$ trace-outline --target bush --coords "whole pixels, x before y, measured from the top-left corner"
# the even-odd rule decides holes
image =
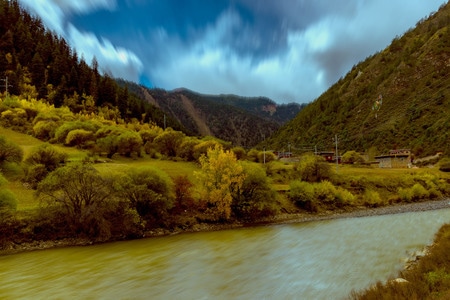
[[[360,164],[364,163],[364,159],[360,154],[355,151],[346,151],[342,157],[342,162],[348,164]]]
[[[429,197],[429,193],[420,183],[416,183],[411,189],[413,200],[417,200],[424,199],[428,197]]]
[[[56,129],[57,129],[58,125],[55,121],[38,121],[33,127],[33,132],[35,137],[42,140],[47,141],[53,138],[54,138]]]
[[[296,174],[302,181],[313,182],[317,182],[330,179],[333,175],[333,171],[330,165],[323,159],[325,158],[311,154],[302,156],[299,163],[295,165],[294,170]]]
[[[374,190],[370,189],[366,189],[364,193],[364,201],[365,205],[371,207],[375,207],[382,206],[384,203],[381,198],[378,192]]]
[[[262,163],[266,162],[266,163],[277,160],[276,159],[276,155],[273,152],[267,151],[263,152],[259,152],[257,155],[258,159],[258,162]]]
[[[349,191],[345,189],[339,187],[336,189],[335,200],[335,205],[338,207],[342,207],[346,205],[349,205],[353,204],[355,200],[355,196]]]
[[[448,158],[444,158],[440,160],[438,166],[439,164],[439,170],[445,172],[450,172],[450,159]]]
[[[315,190],[313,184],[306,182],[297,180],[291,182],[288,196],[297,206],[308,211],[312,212],[316,212],[319,210],[319,206],[315,196]]]
[[[84,148],[86,144],[90,141],[93,141],[94,135],[93,131],[89,131],[82,129],[76,129],[69,132],[65,140],[65,145],[71,146],[75,146],[80,148]]]
[[[64,165],[67,158],[67,154],[59,151],[48,143],[46,143],[32,149],[31,153],[29,155],[25,160],[27,165],[25,169],[25,176],[24,181],[28,183],[35,189],[38,183],[46,177],[48,173],[49,173]]]
[[[5,189],[0,189],[0,212],[3,211],[12,210],[16,210],[17,206],[17,200],[15,194],[10,191],[11,190]]]
[[[3,136],[0,136],[0,165],[6,162],[20,163],[22,161],[23,157],[23,151],[21,147],[14,143],[8,140]]]
[[[327,181],[323,181],[314,185],[314,190],[316,198],[321,202],[325,204],[334,204],[336,195],[336,188],[331,182]]]
[[[401,200],[405,202],[412,202],[413,198],[412,192],[410,188],[399,188],[398,190],[398,194]]]

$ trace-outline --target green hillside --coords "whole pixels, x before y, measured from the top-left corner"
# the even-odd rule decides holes
[[[283,147],[290,143],[293,149],[310,148],[316,147],[320,150],[329,150],[334,148],[333,138],[337,134],[341,151],[349,150],[366,151],[371,148],[380,154],[390,149],[403,148],[410,148],[416,156],[420,157],[442,151],[450,153],[449,139],[450,119],[450,36],[450,4],[442,6],[438,12],[418,22],[415,28],[394,39],[390,46],[354,66],[348,73],[317,99],[304,108],[294,119],[279,130],[268,143],[275,149]]]
[[[184,89],[177,89],[173,91],[169,91],[154,88],[150,89],[134,83],[121,80],[117,80],[120,86],[125,86],[132,92],[149,103],[158,107],[178,123],[182,124],[185,132],[190,135],[203,136],[211,135],[230,142],[234,145],[253,147],[267,137],[271,135],[284,124],[296,116],[301,109],[301,105],[294,103],[280,105],[265,97],[244,97],[233,95],[207,95]]]

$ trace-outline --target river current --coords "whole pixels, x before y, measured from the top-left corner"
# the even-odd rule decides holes
[[[431,242],[439,227],[450,220],[450,208],[440,210],[356,218],[340,219],[293,224],[276,225],[211,232],[194,233],[81,247],[72,247],[30,252],[0,257],[0,299],[345,299],[352,290],[360,290],[380,280],[384,281],[393,276],[403,267],[407,258]]]

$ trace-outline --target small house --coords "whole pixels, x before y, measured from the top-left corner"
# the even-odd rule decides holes
[[[397,150],[390,150],[388,154],[377,156],[376,155],[375,160],[379,163],[379,167],[382,168],[406,168],[410,167],[411,163],[411,151],[408,149],[401,149]]]

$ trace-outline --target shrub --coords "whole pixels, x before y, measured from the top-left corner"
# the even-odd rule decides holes
[[[399,188],[398,190],[398,194],[401,200],[405,202],[410,202],[414,199],[413,198],[412,192],[410,188]]]
[[[338,207],[342,207],[346,205],[353,204],[355,200],[355,196],[349,191],[345,189],[339,187],[336,189],[335,200],[335,205]]]
[[[313,212],[318,212],[319,208],[315,195],[315,190],[313,184],[306,182],[297,180],[291,182],[288,196],[297,206],[308,211]]]
[[[56,122],[52,121],[38,121],[33,127],[33,132],[35,137],[42,140],[47,141],[53,138],[54,138],[56,129],[57,129],[58,125]]]
[[[8,140],[4,137],[0,135],[0,165],[6,162],[20,163],[22,161],[23,157],[23,151],[21,147],[14,143]]]
[[[411,189],[413,200],[425,199],[426,198],[429,196],[429,192],[419,183],[416,183]]]
[[[327,181],[322,181],[322,182],[314,184],[314,190],[316,198],[321,202],[325,204],[334,204],[335,199],[336,195],[336,188],[331,182]]]
[[[244,148],[240,147],[235,147],[231,149],[234,153],[236,157],[238,160],[242,160],[246,158],[246,152]]]
[[[311,154],[302,156],[299,163],[295,165],[294,170],[302,181],[315,182],[326,180],[330,179],[333,175],[333,171],[330,165],[323,159],[325,158]]]
[[[82,121],[69,121],[71,122],[66,122],[56,129],[55,133],[55,137],[58,142],[63,144],[66,140],[67,136],[72,130],[81,129],[95,133],[100,127],[100,125],[92,122]]]
[[[450,172],[450,159],[448,158],[444,158],[440,160],[438,166],[439,164],[439,170],[445,172]]]
[[[374,190],[370,189],[366,189],[363,196],[364,201],[365,205],[371,207],[375,207],[382,206],[384,203],[381,198],[378,192]]]
[[[65,145],[72,146],[76,146],[82,148],[85,146],[87,142],[92,141],[94,137],[94,133],[92,131],[88,131],[83,129],[76,129],[69,132],[65,140]]]
[[[267,162],[275,161],[276,160],[276,156],[273,152],[267,151],[262,151],[264,152],[260,152],[257,154],[258,160],[258,162],[262,163],[264,162],[269,163]]]
[[[259,158],[258,159],[259,153],[259,151],[255,149],[252,149],[248,151],[247,155],[247,159],[252,162],[258,162]]]
[[[348,164],[359,164],[364,163],[364,159],[360,154],[355,151],[348,151],[344,153],[342,157],[342,162]]]
[[[17,200],[15,194],[10,191],[11,190],[5,189],[0,189],[0,212],[6,210],[16,210],[17,206]]]

